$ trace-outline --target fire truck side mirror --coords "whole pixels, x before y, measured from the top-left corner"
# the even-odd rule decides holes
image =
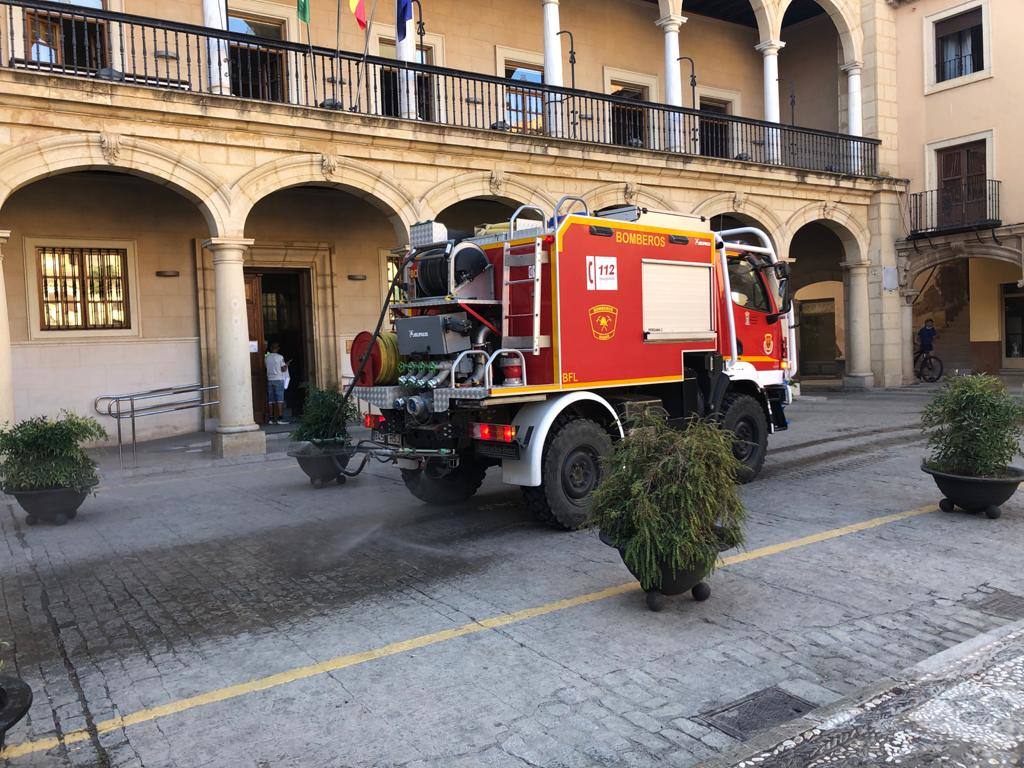
[[[790,276],[790,264],[785,262],[776,262],[772,267],[779,287],[780,305],[777,312],[770,315],[768,319],[770,323],[774,323],[781,317],[788,314],[792,308],[793,297]]]

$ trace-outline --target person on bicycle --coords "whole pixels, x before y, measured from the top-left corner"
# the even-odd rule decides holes
[[[925,321],[924,325],[918,332],[918,343],[919,347],[918,351],[922,354],[934,351],[934,340],[937,335],[933,320],[930,318]]]

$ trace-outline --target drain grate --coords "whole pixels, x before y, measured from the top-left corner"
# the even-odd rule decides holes
[[[739,740],[745,740],[757,732],[777,725],[802,715],[816,708],[814,704],[788,693],[776,687],[771,687],[750,695],[716,710],[698,715],[695,719],[719,730]]]
[[[1014,619],[1024,619],[1024,596],[1003,590],[997,589],[981,601],[975,604],[977,610],[998,616]]]

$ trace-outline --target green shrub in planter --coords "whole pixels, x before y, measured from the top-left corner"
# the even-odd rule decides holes
[[[325,441],[335,441],[347,437],[347,426],[358,418],[358,409],[353,400],[345,401],[342,393],[335,389],[310,388],[306,399],[300,424],[291,436],[294,441],[306,441],[315,443]]]
[[[95,419],[62,411],[58,418],[37,417],[24,420],[11,427],[0,430],[0,456],[4,457],[0,469],[0,488],[9,493],[59,488],[71,489],[86,493],[98,484],[95,462],[82,449],[82,443],[99,441],[106,437],[105,431]]]
[[[663,567],[674,573],[693,571],[707,576],[714,570],[722,547],[742,545],[746,510],[738,494],[737,475],[741,465],[733,453],[734,434],[713,422],[692,419],[682,431],[668,426],[663,415],[648,411],[616,446],[606,463],[604,478],[594,493],[589,523],[598,527],[605,538],[622,552],[624,562],[646,591],[661,588]]]
[[[1001,380],[986,373],[953,378],[935,395],[923,412],[921,423],[926,434],[930,454],[925,467],[941,472],[961,476],[985,478],[1005,477],[1015,456],[1020,453],[1020,441],[1024,434],[1024,406],[1008,393]]]

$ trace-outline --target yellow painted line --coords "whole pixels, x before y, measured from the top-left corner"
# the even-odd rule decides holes
[[[491,617],[460,626],[400,641],[369,650],[340,656],[318,663],[296,668],[102,721],[95,723],[96,733],[102,734],[177,714],[200,707],[241,697],[246,695],[441,643],[458,638],[519,623],[542,616],[639,590],[640,586],[635,580],[620,585],[514,612]],[[763,558],[875,528],[935,511],[937,506],[932,504],[907,511],[879,517],[723,558],[719,565],[725,567]],[[90,734],[85,729],[65,733],[62,738],[41,739],[8,746],[1,756],[11,759],[89,740]]]

